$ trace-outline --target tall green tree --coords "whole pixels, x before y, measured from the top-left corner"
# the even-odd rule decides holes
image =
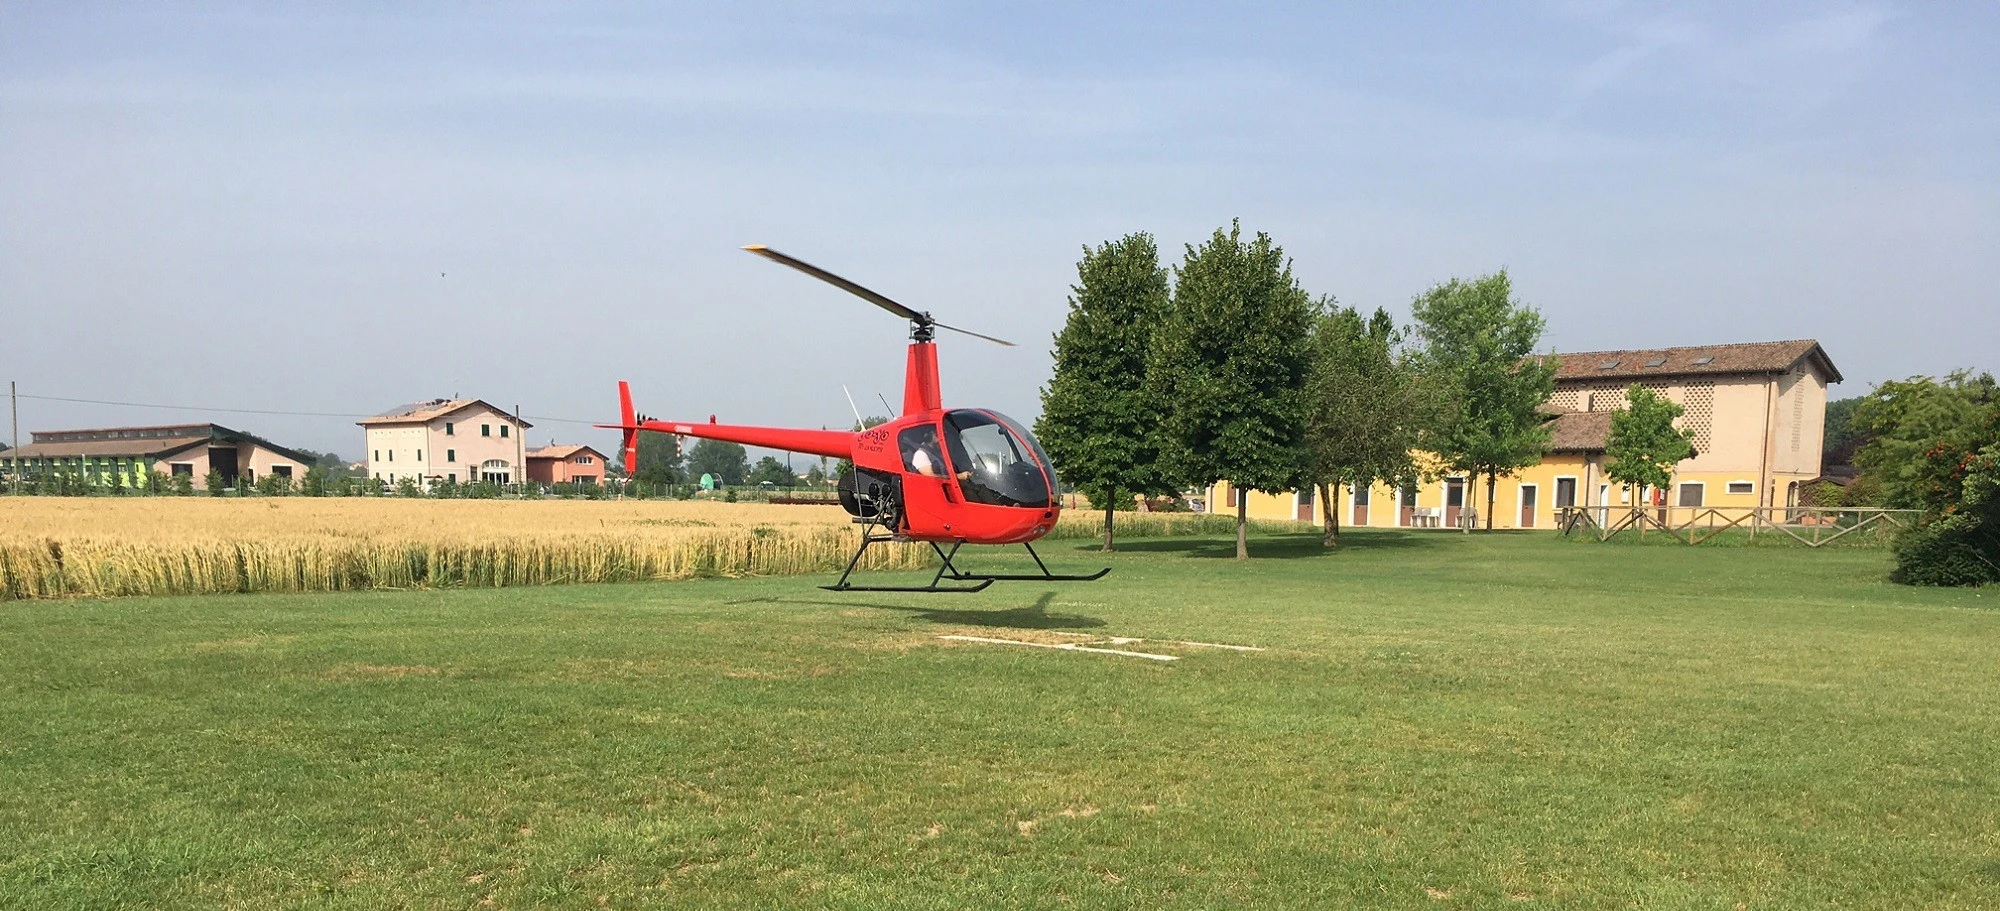
[[[1928,476],[1922,467],[1925,453],[1939,445],[1958,446],[1975,433],[1988,406],[2000,399],[2000,386],[1991,374],[1959,369],[1942,379],[1925,376],[1881,383],[1856,405],[1849,423],[1849,432],[1868,438],[1853,457],[1863,476],[1879,481],[1888,506],[1919,509],[1929,493]]]
[[[690,449],[687,459],[689,476],[697,478],[703,474],[713,475],[722,483],[729,486],[742,485],[749,471],[746,449],[741,444],[711,439],[701,439]]]
[[[1496,479],[1540,462],[1550,434],[1538,409],[1552,394],[1556,359],[1531,357],[1546,327],[1540,312],[1514,299],[1508,274],[1504,271],[1469,281],[1454,279],[1434,287],[1414,300],[1413,310],[1425,373],[1445,380],[1457,407],[1453,419],[1437,433],[1433,450],[1449,467],[1486,481],[1486,528],[1492,529]]]
[[[1316,485],[1322,512],[1324,546],[1337,546],[1339,533],[1338,498],[1342,484],[1361,490],[1381,481],[1399,486],[1413,482],[1421,474],[1413,455],[1445,415],[1445,399],[1399,348],[1403,334],[1385,309],[1365,318],[1356,310],[1327,302],[1314,322],[1310,338],[1311,368],[1306,389],[1307,407],[1306,431],[1311,460],[1307,479]]]
[[[1665,489],[1670,485],[1675,465],[1696,455],[1692,430],[1674,427],[1674,421],[1685,413],[1682,406],[1635,383],[1627,389],[1627,405],[1613,413],[1606,448],[1605,475],[1613,481],[1633,486],[1633,507],[1640,507],[1640,497],[1646,488]]]
[[[1159,455],[1160,400],[1148,395],[1145,381],[1153,331],[1171,306],[1168,273],[1160,267],[1156,243],[1150,234],[1135,233],[1085,251],[1077,266],[1078,282],[1072,286],[1067,321],[1055,338],[1053,375],[1042,391],[1042,413],[1036,424],[1036,434],[1053,461],[1061,480],[1104,508],[1103,551],[1114,551],[1114,509],[1131,504],[1134,495],[1172,493],[1175,487],[1161,470]]]
[[[680,469],[683,461],[679,435],[643,432],[638,437],[635,479],[650,484],[671,484],[680,481]],[[619,453],[616,459],[622,463],[623,454]]]
[[[776,487],[792,488],[798,486],[798,477],[786,464],[772,456],[766,456],[761,458],[751,469],[747,477],[749,483],[759,485],[768,483]]]
[[[1160,446],[1167,477],[1182,486],[1206,486],[1227,478],[1235,490],[1283,491],[1297,489],[1308,477],[1305,386],[1310,366],[1308,335],[1316,307],[1295,279],[1281,248],[1262,232],[1246,243],[1236,222],[1226,231],[1219,228],[1202,247],[1189,246],[1177,272],[1170,310],[1157,328],[1146,384],[1162,412]],[[1248,559],[1246,498],[1237,496],[1237,559]]]

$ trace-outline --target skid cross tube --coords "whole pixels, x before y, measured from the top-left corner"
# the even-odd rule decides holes
[[[892,534],[874,534],[875,522],[864,527],[862,542],[836,584],[820,587],[827,591],[939,593],[953,592],[970,593],[981,591],[990,586],[994,580],[985,578],[975,585],[948,587],[939,585],[949,569],[953,574],[954,581],[969,581],[968,577],[959,576],[950,559],[963,542],[955,542],[950,555],[933,545],[943,559],[943,563],[928,586],[860,586],[850,584],[848,580],[871,544],[894,542],[897,538]]]
[[[897,542],[898,536],[892,533],[876,533],[876,528],[887,528],[878,521],[870,520],[864,523],[862,542],[836,583],[820,587],[825,590],[839,592],[969,593],[982,591],[997,581],[1082,582],[1096,581],[1107,575],[1112,569],[1107,567],[1090,574],[1053,574],[1030,543],[1022,542],[1041,572],[1037,574],[1007,574],[967,572],[956,565],[955,558],[966,541],[957,539],[948,550],[936,542],[928,542],[940,560],[940,566],[927,586],[868,586],[851,584],[849,580],[868,548],[875,543]],[[946,580],[976,584],[957,586],[942,586]]]

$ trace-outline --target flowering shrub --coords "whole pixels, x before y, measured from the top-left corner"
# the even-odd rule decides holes
[[[1989,406],[1969,437],[1939,439],[1926,449],[1917,465],[1917,492],[1925,514],[1919,525],[1901,537],[1896,546],[1897,566],[1891,578],[1906,584],[1935,585],[1974,585],[2000,582],[2000,402]]]

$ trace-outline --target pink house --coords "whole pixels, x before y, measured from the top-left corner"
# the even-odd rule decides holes
[[[552,445],[528,451],[526,456],[528,477],[532,481],[543,483],[602,483],[604,478],[605,456],[589,445]]]

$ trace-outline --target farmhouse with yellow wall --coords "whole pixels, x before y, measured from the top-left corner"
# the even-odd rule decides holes
[[[1583,507],[1607,510],[1660,501],[1669,506],[1719,508],[1726,514],[1749,508],[1797,505],[1801,486],[1819,475],[1828,385],[1842,381],[1841,375],[1816,340],[1799,340],[1646,350],[1561,353],[1554,392],[1546,405],[1551,431],[1550,447],[1540,463],[1499,479],[1495,489],[1494,528],[1553,528],[1559,507]],[[1609,480],[1604,472],[1611,413],[1624,406],[1626,388],[1635,383],[1663,395],[1686,409],[1676,424],[1693,432],[1697,455],[1678,464],[1668,490],[1633,492]],[[1455,526],[1469,509],[1485,508],[1484,479],[1474,487],[1464,476],[1450,476],[1409,489],[1342,490],[1336,500],[1342,525],[1378,527]],[[1313,492],[1264,493],[1247,491],[1247,513],[1253,517],[1322,521]],[[1226,480],[1207,490],[1208,511],[1234,513],[1237,493]]]

